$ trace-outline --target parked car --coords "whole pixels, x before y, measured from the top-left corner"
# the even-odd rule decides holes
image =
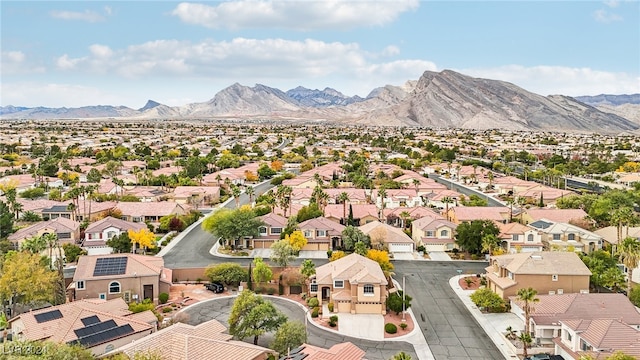
[[[551,360],[551,358],[550,354],[535,354],[524,359],[527,360]]]
[[[224,291],[224,287],[222,284],[214,282],[206,284],[205,283],[205,288],[208,290],[212,291],[215,293],[221,293]]]

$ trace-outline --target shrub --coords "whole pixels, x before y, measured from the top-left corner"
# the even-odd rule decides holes
[[[637,286],[632,287],[629,297],[630,300],[635,306],[640,307],[640,285],[635,285]]]
[[[172,311],[174,309],[171,307],[164,307],[162,310],[163,313],[167,313]]]
[[[400,326],[402,330],[407,330],[405,329],[409,326],[408,325],[406,322],[402,322],[400,325]]]
[[[419,245],[421,246],[418,246],[416,250],[419,252],[425,252],[426,249],[424,245]]]
[[[319,307],[315,307],[315,309],[314,307],[311,313],[312,318],[317,318],[319,314]]]
[[[331,316],[328,323],[330,327],[335,327],[337,325],[338,317],[339,316],[334,315],[332,316]]]
[[[307,305],[308,303],[309,307],[314,308],[319,306],[319,301],[317,297],[312,297],[307,300]]]
[[[267,294],[269,295],[273,295],[275,293],[275,289],[273,288],[268,288],[267,290]]]
[[[260,294],[264,293],[265,292],[265,288],[264,287],[260,287],[260,286],[256,288],[255,293]]]
[[[397,331],[397,327],[396,325],[391,323],[387,323],[386,325],[385,323],[385,332],[389,334],[395,334]]]
[[[328,305],[328,310],[331,312],[335,311],[334,310],[334,304],[333,302],[329,302]]]
[[[482,309],[485,309],[490,312],[502,312],[506,311],[506,305],[504,300],[498,295],[489,289],[484,288],[477,290],[469,297],[474,303],[477,306]]]
[[[161,304],[165,304],[168,300],[169,298],[169,294],[162,292],[164,293],[160,293],[158,297],[159,301]]]

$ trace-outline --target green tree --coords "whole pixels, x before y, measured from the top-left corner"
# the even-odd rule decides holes
[[[300,223],[313,218],[317,218],[322,216],[323,214],[319,207],[317,203],[313,203],[307,206],[303,206],[298,212],[296,216],[297,222]]]
[[[12,308],[12,314],[17,315],[15,311],[15,305],[20,304],[24,304],[36,301],[52,301],[52,297],[56,278],[56,272],[50,270],[42,261],[40,255],[26,252],[9,252],[5,257],[0,278],[0,300],[5,301],[10,301]]]
[[[127,232],[122,232],[120,235],[112,237],[111,239],[107,240],[106,245],[112,248],[114,253],[130,253],[132,248],[132,243]]]
[[[341,233],[342,237],[342,241],[344,249],[348,251],[352,251],[356,243],[361,242],[365,244],[367,248],[370,248],[371,242],[370,236],[362,232],[359,228],[352,226],[346,226]]]
[[[253,342],[256,346],[260,335],[277,329],[286,322],[286,316],[277,310],[272,303],[257,295],[249,290],[244,290],[235,300],[228,320],[229,326],[229,333],[238,339],[242,340],[248,337],[253,337]]]
[[[399,290],[394,293],[389,295],[386,301],[386,305],[390,310],[395,312],[399,315],[403,310],[410,308],[411,304],[412,297],[408,295],[404,294],[402,290]],[[404,303],[404,308],[403,306]]]
[[[627,269],[628,284],[627,287],[627,294],[630,295],[630,291],[632,288],[632,277],[633,271],[638,265],[640,261],[640,243],[637,239],[630,237],[626,237],[618,247],[618,253],[619,261],[624,264]]]
[[[524,303],[523,307],[525,318],[525,328],[523,333],[521,337],[521,341],[523,342],[523,351],[525,358],[527,355],[527,349],[531,341],[531,337],[530,324],[531,313],[534,309],[533,304],[539,302],[539,298],[536,296],[538,291],[530,287],[528,288],[522,288],[518,290],[516,300]],[[526,336],[529,337],[527,342]]]
[[[636,307],[640,307],[640,285],[637,285],[633,287],[629,293],[629,299]]]
[[[499,235],[499,228],[490,220],[474,220],[470,222],[464,222],[459,225],[456,230],[455,241],[462,249],[471,253],[479,254],[482,249],[482,239],[488,235]]]
[[[62,245],[66,261],[70,263],[74,263],[78,260],[79,256],[88,254],[87,253],[87,252],[80,247],[74,244],[66,243]]]
[[[505,309],[505,303],[503,299],[498,295],[489,289],[487,288],[481,288],[472,293],[470,298],[478,308],[483,308],[491,312],[503,312]]]
[[[354,247],[354,253],[356,253],[363,256],[367,256],[366,255],[369,250],[369,249],[365,243],[361,241],[357,241]]]
[[[102,175],[99,170],[95,168],[91,168],[88,173],[87,176],[87,182],[92,183],[99,183],[102,179]]]
[[[280,266],[285,267],[295,258],[295,250],[291,245],[288,240],[283,239],[275,242],[271,247],[271,260]]]
[[[295,321],[287,321],[279,327],[274,336],[274,338],[270,345],[270,348],[277,352],[282,356],[286,355],[288,351],[298,347],[307,341],[307,336],[305,326],[301,322]]]
[[[4,202],[0,201],[0,240],[5,238],[12,233],[14,219],[13,215],[9,209],[9,208]]]
[[[252,270],[253,279],[258,283],[262,283],[270,281],[273,277],[273,273],[270,267],[263,261],[261,257],[256,257],[253,261],[254,266]]]
[[[300,272],[305,278],[308,278],[316,273],[315,265],[313,261],[309,259],[304,259],[301,265]]]
[[[633,356],[625,354],[621,351],[616,351],[610,356],[605,359],[608,360],[637,360],[637,358]]]
[[[493,234],[486,234],[482,239],[482,251],[487,253],[489,254],[493,254],[494,249],[498,248],[500,245],[501,240],[495,235]]]
[[[390,360],[412,360],[412,357],[408,354],[402,351],[393,356]]]
[[[241,265],[234,263],[219,263],[221,264],[209,265],[205,270],[205,276],[212,282],[221,282],[227,285],[237,285],[241,282],[247,280],[248,276],[248,272]]]
[[[591,272],[590,282],[591,288],[599,293],[600,287],[609,287],[616,278],[625,277],[621,269],[617,267],[618,259],[612,256],[608,251],[600,250],[595,250],[586,255],[582,255],[581,259]],[[614,275],[613,272],[617,272],[619,275]]]
[[[228,243],[231,240],[239,240],[245,237],[255,237],[259,235],[259,227],[265,225],[263,221],[255,217],[254,212],[249,208],[244,207],[242,208],[233,210],[223,209],[217,211],[212,215],[204,219],[202,223],[202,228],[206,231],[210,232],[223,239]]]

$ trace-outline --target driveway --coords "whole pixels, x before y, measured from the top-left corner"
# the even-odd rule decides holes
[[[269,259],[271,256],[271,250],[268,248],[258,248],[260,249],[255,249],[251,252],[250,256],[254,258],[259,257],[263,259]]]
[[[340,329],[340,333],[358,338],[361,338],[384,341],[384,316],[372,314],[361,314],[337,313],[338,317],[338,321]]]
[[[451,259],[447,253],[446,252],[438,251],[430,251],[429,254],[430,259],[434,261],[451,261]]]

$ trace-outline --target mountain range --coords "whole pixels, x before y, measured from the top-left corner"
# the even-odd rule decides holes
[[[347,96],[334,89],[314,90],[301,87],[285,91],[259,84],[249,87],[236,83],[220,91],[209,101],[172,107],[150,100],[143,107],[136,110],[127,107],[103,105],[74,108],[30,108],[9,106],[0,108],[0,119],[51,119],[106,118],[137,120],[190,119],[233,119],[287,121],[322,121],[334,123],[371,125],[412,126],[443,128],[489,129],[598,132],[616,133],[638,130],[640,125],[640,94],[628,95],[606,95],[573,98],[561,95],[543,96],[528,91],[508,82],[471,77],[449,70],[438,72],[427,71],[416,81],[408,81],[402,86],[389,85],[372,90],[365,98]]]

